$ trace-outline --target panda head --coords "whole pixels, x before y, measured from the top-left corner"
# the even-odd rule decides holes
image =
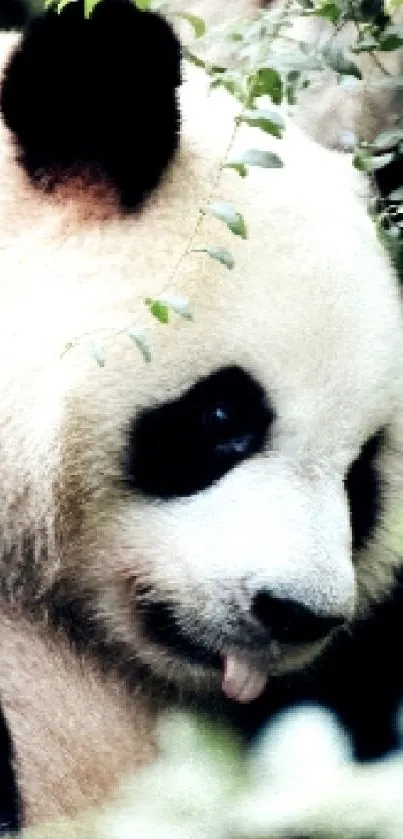
[[[227,154],[253,146],[272,148],[271,141],[249,127],[240,127],[233,140],[236,103],[222,91],[210,92],[204,74],[189,66],[180,93],[181,128],[178,148],[179,47],[170,27],[160,19],[121,0],[103,0],[87,21],[78,2],[36,21],[21,40],[4,40],[0,193],[2,298],[0,308],[1,384],[4,434],[0,482],[8,549],[8,587],[30,610],[41,608],[91,646],[118,658],[128,671],[142,666],[153,677],[191,692],[224,694],[242,703],[256,698],[269,680],[302,665],[320,650],[338,627],[352,621],[389,593],[399,561],[383,544],[384,519],[398,485],[402,382],[402,318],[397,281],[366,214],[363,183],[348,160],[318,147],[291,125],[277,149],[285,166],[276,170],[250,169],[247,179],[220,167]],[[198,211],[217,199],[228,201],[246,217],[248,238],[235,237],[212,213]],[[193,322],[173,316],[169,325],[158,321],[143,300],[164,300],[185,295],[194,313]],[[205,252],[210,247],[230,250],[236,263],[231,272]],[[135,345],[146,331],[153,359],[145,363]],[[89,346],[104,357],[98,367]]]

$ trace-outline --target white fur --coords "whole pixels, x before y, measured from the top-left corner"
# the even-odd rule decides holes
[[[250,129],[239,129],[231,152],[252,146],[273,146],[286,162],[283,170],[251,170],[247,179],[219,169],[230,145],[236,106],[224,92],[209,94],[203,73],[189,68],[182,91],[183,137],[181,155],[142,213],[124,219],[111,207],[102,220],[84,202],[85,218],[77,212],[78,196],[67,198],[63,190],[52,200],[36,191],[12,161],[13,150],[6,131],[1,138],[0,354],[4,361],[0,373],[2,399],[0,492],[6,542],[19,545],[26,530],[47,540],[45,564],[38,549],[37,589],[50,591],[59,578],[86,596],[111,636],[164,673],[168,664],[181,682],[201,677],[200,668],[185,670],[143,638],[140,618],[135,617],[136,580],[149,581],[159,596],[177,603],[182,625],[195,628],[202,641],[232,647],[224,629],[234,601],[247,614],[253,594],[263,586],[279,596],[292,598],[322,614],[352,616],[355,609],[365,610],[370,599],[382,597],[391,584],[391,560],[379,551],[362,557],[353,570],[348,510],[342,478],[366,439],[383,425],[400,423],[402,383],[402,319],[396,279],[366,214],[364,182],[353,171],[349,160],[319,148],[291,125],[283,142],[277,143]],[[215,485],[189,499],[155,503],[119,490],[120,460],[126,426],[140,409],[179,395],[203,375],[232,362],[243,366],[263,383],[279,415],[267,449],[239,466]],[[195,323],[176,322],[164,327],[150,317],[142,300],[169,291],[186,294],[195,313]],[[242,242],[208,214],[198,223],[198,209],[214,198],[229,200],[245,215],[250,237]],[[147,329],[153,350],[153,363],[146,365],[124,332],[132,324]],[[234,255],[237,265],[231,273],[201,253],[184,253],[207,244],[226,246]],[[98,369],[84,340],[60,358],[66,342],[92,333],[105,344],[106,366]]]
[[[188,66],[182,91],[183,135],[180,155],[142,212],[123,217],[110,193],[86,191],[79,182],[63,185],[51,196],[32,186],[15,161],[14,142],[3,125],[0,131],[0,500],[3,532],[2,595],[0,682],[4,706],[16,746],[28,821],[69,814],[84,803],[94,804],[104,796],[108,779],[96,769],[117,752],[110,783],[122,771],[151,759],[154,710],[145,683],[138,681],[130,709],[83,657],[80,663],[46,624],[57,595],[68,612],[69,597],[80,598],[90,619],[91,640],[101,637],[119,657],[132,687],[139,658],[155,675],[192,693],[234,693],[239,700],[255,697],[270,676],[299,667],[317,652],[319,645],[278,645],[249,652],[242,647],[242,622],[249,621],[252,596],[263,587],[278,596],[296,600],[321,615],[353,618],[387,595],[401,559],[385,549],[383,531],[400,487],[403,331],[400,294],[394,274],[366,211],[366,184],[346,157],[319,147],[291,124],[282,142],[245,127],[233,134],[237,105],[222,90],[210,94],[204,74]],[[128,425],[142,409],[181,395],[201,377],[231,363],[245,367],[266,390],[278,416],[266,447],[203,492],[170,502],[149,499],[121,488],[121,457]],[[385,523],[368,549],[352,558],[348,506],[343,484],[345,473],[369,436],[389,425],[388,447],[382,464],[389,486]],[[224,657],[224,682],[219,671],[181,660],[146,637],[137,599],[145,582],[154,598],[172,603],[183,630]],[[249,147],[273,149],[283,157],[284,169],[251,170],[246,180],[220,166],[227,156]],[[185,294],[195,315],[193,323],[175,319],[166,327],[153,319],[142,301],[168,293]],[[213,200],[227,200],[245,216],[249,237],[243,242],[211,215],[199,216],[199,209]],[[236,259],[233,272],[196,250],[206,245],[227,247]],[[147,365],[126,333],[129,326],[147,332],[153,360]],[[85,725],[86,702],[98,708],[104,690],[106,699],[99,721],[99,737]],[[42,784],[55,752],[62,796]],[[40,597],[45,628],[21,621],[20,606],[29,615]],[[100,369],[88,348],[93,339],[103,344],[106,362]],[[1,67],[17,39],[13,35],[0,40]],[[88,788],[74,783],[86,753],[93,770],[84,765]],[[38,690],[30,695],[29,684],[38,667]],[[26,555],[27,538],[34,544],[34,553]],[[117,710],[117,727],[107,723]],[[58,708],[57,726],[52,724],[54,708]],[[49,699],[40,686],[49,683]]]

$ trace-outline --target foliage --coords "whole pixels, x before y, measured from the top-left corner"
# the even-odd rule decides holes
[[[301,835],[315,839],[401,839],[403,832],[403,749],[386,760],[374,764],[358,765],[353,762],[349,739],[330,713],[311,705],[284,713],[270,725],[253,748],[246,753],[232,735],[199,719],[181,714],[162,718],[159,730],[159,757],[146,769],[124,784],[117,796],[102,813],[91,813],[69,824],[65,823],[24,831],[22,839],[169,839],[290,839]]]

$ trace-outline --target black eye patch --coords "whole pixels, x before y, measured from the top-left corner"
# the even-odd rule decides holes
[[[353,544],[354,550],[359,550],[365,547],[373,536],[379,521],[382,510],[383,496],[379,460],[386,434],[384,429],[380,429],[363,445],[359,454],[350,467],[345,479],[345,487],[349,502]]]
[[[239,367],[230,365],[200,380],[185,393],[178,398],[142,412],[129,429],[124,461],[124,476],[126,485],[152,496],[165,499],[193,494],[210,486],[242,460],[262,450],[271,424],[274,418],[274,411],[268,403],[264,390],[249,374]]]

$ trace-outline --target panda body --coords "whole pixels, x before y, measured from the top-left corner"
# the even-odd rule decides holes
[[[187,66],[180,91],[181,143],[171,162],[165,164],[148,196],[139,191],[137,207],[122,206],[122,172],[109,153],[118,146],[108,133],[108,177],[99,178],[100,162],[84,137],[79,138],[85,159],[60,175],[60,144],[53,169],[35,168],[33,161],[50,160],[53,145],[38,147],[38,124],[26,126],[18,109],[34,95],[35,59],[46,67],[46,52],[35,56],[36,28],[30,41],[2,36],[3,114],[0,141],[0,339],[2,396],[0,486],[3,543],[0,678],[5,716],[14,742],[24,824],[59,817],[102,800],[118,777],[153,757],[155,712],[180,701],[236,717],[243,707],[251,722],[259,702],[267,714],[279,686],[309,671],[310,661],[330,660],[339,632],[349,639],[357,621],[368,622],[374,605],[388,603],[402,560],[385,544],[388,519],[401,485],[402,315],[398,282],[366,213],[366,183],[345,157],[319,147],[291,124],[281,144],[243,126],[234,133],[235,103],[222,90],[211,93],[202,72]],[[283,168],[250,170],[246,180],[221,165],[224,160],[256,146],[282,154]],[[159,323],[143,300],[175,300],[187,298],[195,319],[172,317],[170,324]],[[207,208],[216,201],[227,201],[246,218],[248,237],[235,236]],[[108,0],[93,14],[101,29],[128,7],[124,2]],[[206,247],[227,248],[236,263],[231,272],[205,252]],[[131,194],[151,163],[148,155],[130,164]],[[149,20],[130,6],[130,22],[139,37]],[[135,342],[146,332],[153,359],[145,363]],[[60,774],[60,796],[48,787],[50,760]],[[174,112],[171,124],[161,124],[161,143],[178,128]],[[18,51],[32,63],[22,74],[15,60]],[[56,19],[60,38],[72,9]],[[87,721],[86,707],[100,711]]]

